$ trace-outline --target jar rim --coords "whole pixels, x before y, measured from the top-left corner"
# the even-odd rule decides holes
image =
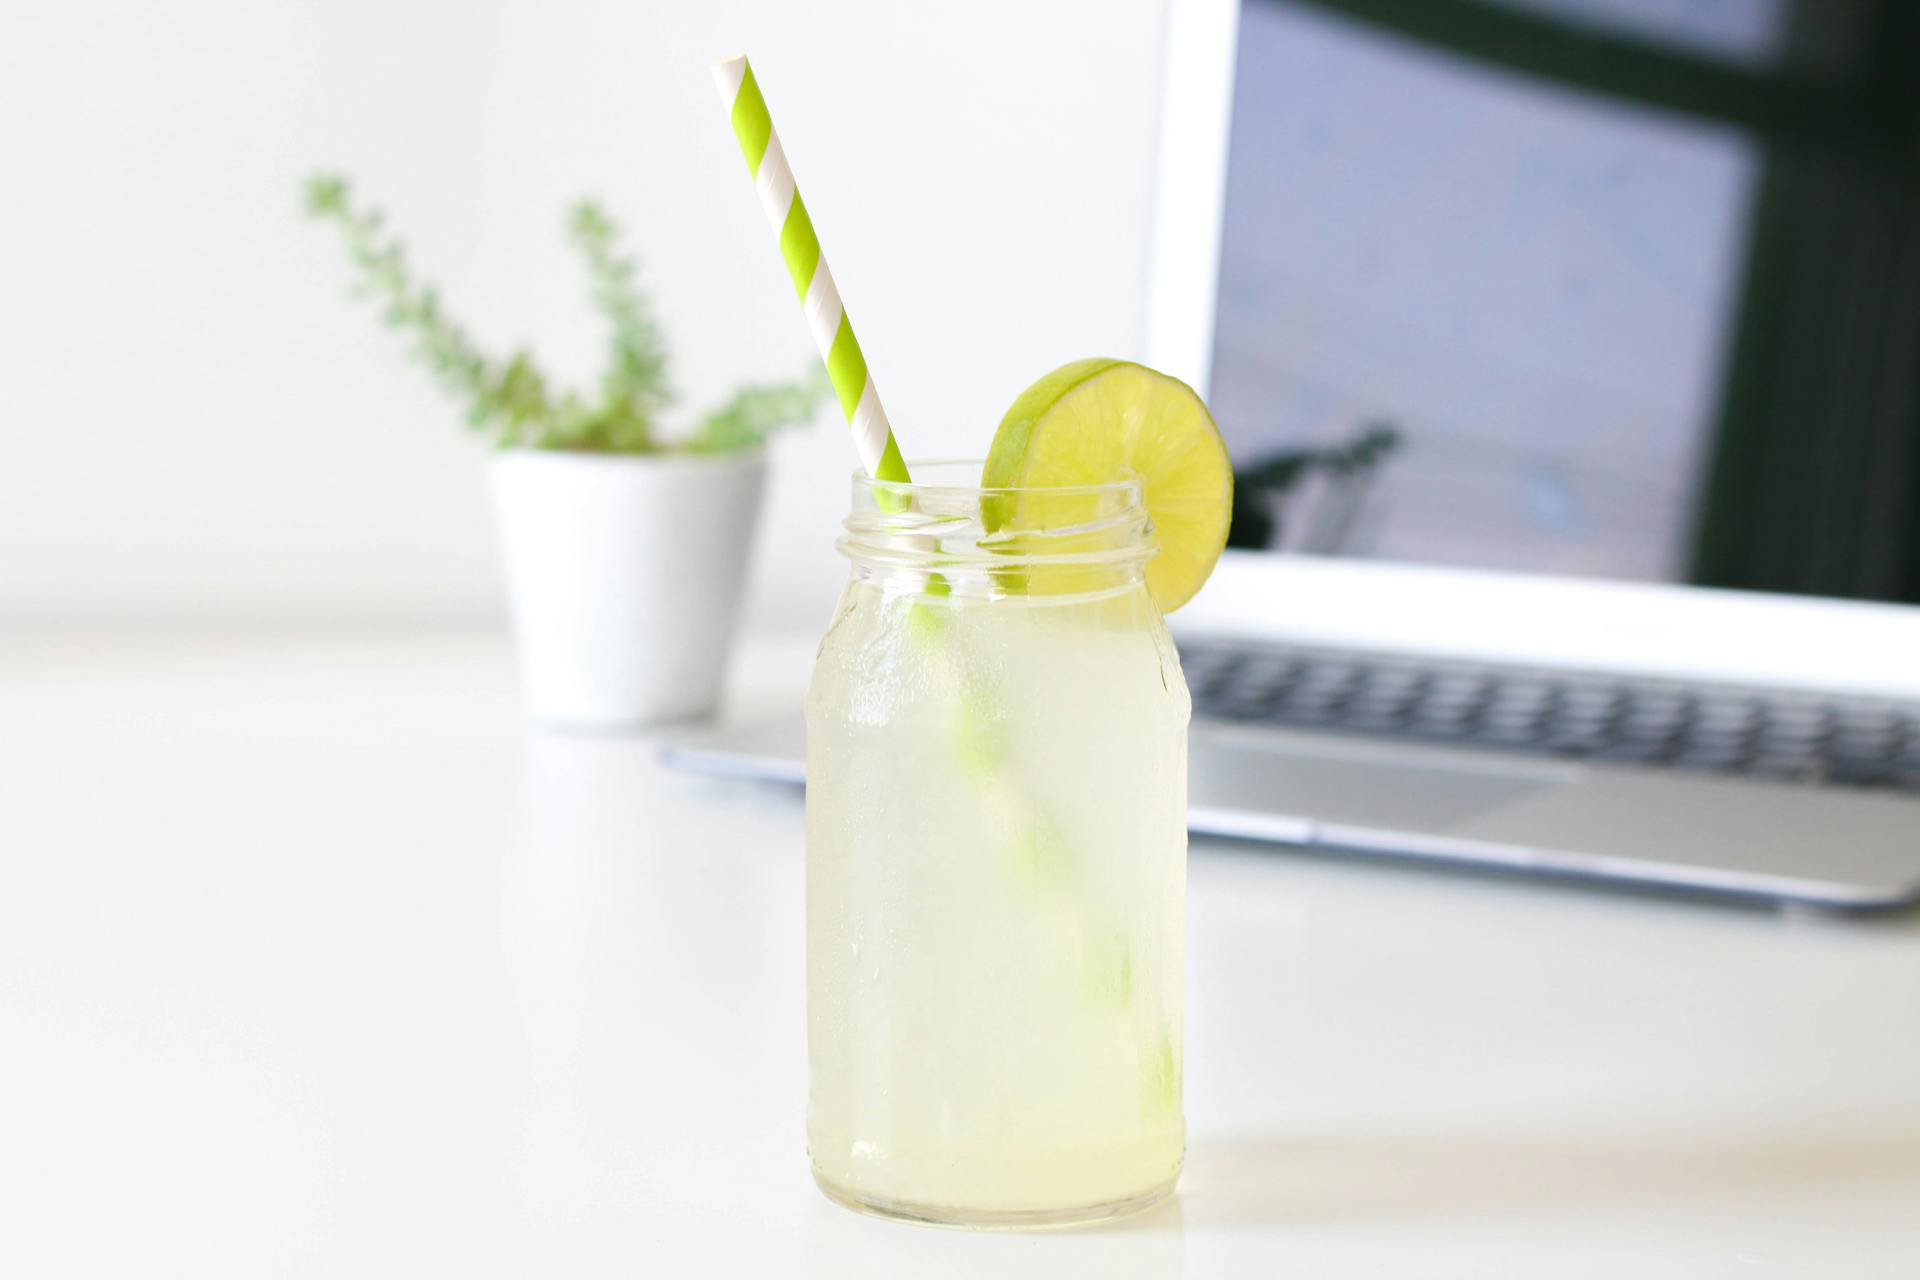
[[[932,480],[893,481],[877,479],[857,469],[852,476],[854,489],[923,499],[938,495],[963,500],[977,500],[984,497],[1043,494],[1052,497],[1123,495],[1132,494],[1138,502],[1143,487],[1138,476],[1130,475],[1118,480],[1088,484],[1060,486],[1009,486],[989,487],[974,483],[959,483],[948,479],[946,473],[980,476],[985,460],[976,458],[930,458],[912,460],[907,464],[910,474],[918,476],[934,475]]]
[[[903,581],[917,589],[933,575],[958,595],[1026,594],[1035,574],[1047,577],[1048,594],[1062,593],[1068,585],[1095,591],[1126,585],[1157,549],[1140,479],[1133,477],[1090,485],[983,488],[976,483],[983,463],[966,459],[921,461],[910,464],[916,481],[878,481],[861,473],[854,476],[852,508],[836,546],[864,577],[905,572]]]

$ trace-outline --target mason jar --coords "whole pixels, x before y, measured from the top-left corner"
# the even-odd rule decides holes
[[[1097,1219],[1143,1208],[1171,1192],[1183,1162],[1182,1055],[1186,752],[1190,702],[1174,648],[1143,576],[1155,542],[1135,481],[1068,489],[980,490],[979,463],[920,465],[912,485],[857,477],[840,549],[852,563],[849,580],[819,653],[807,701],[807,972],[810,1084],[808,1146],[816,1179],[829,1195],[859,1209],[905,1218],[966,1225],[1039,1225]]]

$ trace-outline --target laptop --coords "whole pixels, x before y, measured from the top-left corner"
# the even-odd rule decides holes
[[[1347,856],[1377,856],[1858,912],[1920,902],[1920,605],[1920,371],[1903,317],[1920,313],[1914,273],[1874,267],[1920,231],[1920,211],[1781,219],[1809,172],[1779,159],[1766,110],[1686,96],[1686,70],[1789,75],[1803,31],[1780,6],[1580,5],[1488,4],[1495,38],[1407,17],[1413,9],[1322,0],[1175,0],[1170,15],[1147,362],[1186,378],[1208,397],[1237,464],[1232,544],[1205,591],[1170,620],[1195,704],[1189,791],[1193,832]],[[672,744],[667,758],[685,768],[801,783],[804,732],[794,719]],[[1552,52],[1571,38],[1600,53],[1659,47],[1665,82],[1587,60],[1578,85],[1557,80]],[[1844,242],[1848,284],[1821,273]],[[1873,205],[1875,171],[1865,162],[1855,199]],[[1549,54],[1527,64],[1530,36]]]

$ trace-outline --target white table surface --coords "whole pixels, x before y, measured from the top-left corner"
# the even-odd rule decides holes
[[[651,740],[532,734],[518,717],[503,641],[427,636],[0,642],[0,1272],[7,1275],[360,1276],[1506,1276],[1920,1276],[1920,922],[1846,923],[1198,844],[1191,859],[1187,1173],[1175,1202],[1108,1229],[1019,1236],[939,1232],[856,1217],[816,1193],[805,1167],[800,800],[779,788],[691,779],[660,770]],[[796,696],[809,646],[760,642],[736,664],[734,711],[748,716]]]

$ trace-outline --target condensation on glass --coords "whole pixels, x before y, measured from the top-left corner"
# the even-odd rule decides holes
[[[1185,1151],[1181,1101],[1186,742],[1190,705],[1176,654],[1142,575],[1154,543],[1134,482],[1071,489],[980,491],[977,463],[916,466],[914,486],[857,479],[841,545],[853,570],[820,652],[808,699],[807,920],[811,1163],[827,1193],[860,1209],[914,1219],[975,1225],[1035,1225],[1103,1218],[1150,1204],[1172,1191]]]

